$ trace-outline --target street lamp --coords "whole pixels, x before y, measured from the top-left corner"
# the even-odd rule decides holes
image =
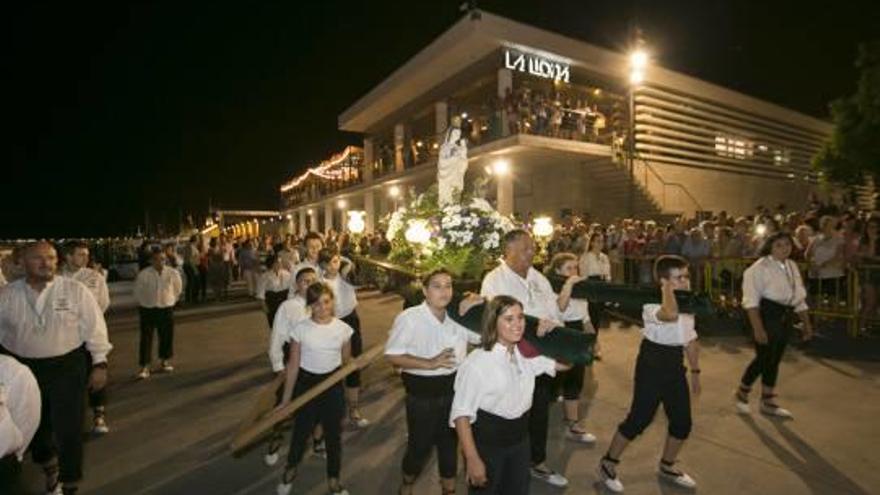
[[[393,209],[395,212],[398,208],[398,199],[401,195],[401,191],[400,187],[396,185],[389,186],[388,195],[392,199],[393,203]]]
[[[627,162],[630,178],[628,192],[628,212],[630,217],[635,216],[635,174],[634,170],[635,148],[635,93],[639,86],[644,82],[646,69],[649,61],[649,57],[646,51],[640,47],[642,41],[637,38],[636,43],[637,48],[629,54],[629,65],[630,71],[629,75],[628,102],[629,116],[628,123],[629,125],[627,145]]]
[[[348,214],[348,223],[347,225],[348,229],[352,234],[359,235],[363,233],[365,229],[365,217],[366,211],[352,210],[347,212]]]
[[[532,232],[537,241],[540,248],[540,253],[545,255],[547,244],[554,231],[554,228],[551,217],[543,216],[535,218],[532,228]]]
[[[427,220],[421,219],[413,219],[408,222],[408,226],[404,234],[406,240],[415,246],[416,257],[415,262],[417,266],[420,264],[423,248],[426,243],[430,240],[431,232],[428,226]]]
[[[352,235],[355,247],[355,253],[360,255],[360,240],[361,236],[365,230],[366,225],[364,220],[366,212],[361,210],[352,210],[348,212],[348,222],[347,226],[349,231]]]
[[[508,174],[510,170],[510,165],[508,161],[504,159],[499,159],[492,163],[492,172],[494,175],[503,176]]]

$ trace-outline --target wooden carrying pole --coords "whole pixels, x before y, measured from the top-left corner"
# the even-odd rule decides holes
[[[373,347],[357,357],[303,394],[295,398],[285,407],[277,410],[273,409],[278,388],[283,385],[286,372],[283,372],[268,385],[261,390],[257,397],[253,408],[243,422],[241,427],[230,444],[230,449],[235,455],[269,432],[272,428],[290,417],[308,402],[338,383],[350,374],[371,364],[384,351],[384,343]]]

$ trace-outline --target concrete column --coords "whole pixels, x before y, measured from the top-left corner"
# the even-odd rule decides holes
[[[364,138],[364,161],[362,171],[363,184],[368,184],[372,182],[373,178],[373,165],[376,158],[373,138]]]
[[[375,217],[376,218],[374,190],[369,190],[364,193],[364,200],[363,200],[365,216],[365,230],[367,233],[374,232],[376,227]]]
[[[304,208],[302,208],[297,212],[299,227],[298,232],[299,236],[304,236],[307,234],[308,230],[306,216],[308,211]]]
[[[508,116],[506,109],[503,105],[503,101],[509,90],[512,91],[513,85],[513,74],[511,70],[504,68],[498,70],[497,80],[498,82],[498,99],[502,102],[501,109],[501,131],[500,136],[508,136],[510,132],[509,119],[514,116]]]
[[[507,174],[500,175],[496,174],[495,178],[497,186],[496,194],[497,202],[497,210],[503,215],[511,215],[514,211],[514,187],[512,174],[508,172]]]
[[[448,126],[449,121],[447,101],[435,102],[435,132],[438,137],[438,142],[443,132],[445,132]]]
[[[307,226],[307,232],[305,233],[312,232],[320,232],[320,229],[318,219],[318,212],[317,208],[309,208],[307,212],[309,218],[309,222]]]
[[[394,128],[394,148],[395,170],[399,172],[404,170],[405,166],[404,158],[405,136],[405,128],[403,124],[397,124]]]
[[[333,218],[334,208],[334,201],[330,200],[325,202],[324,209],[324,226],[323,230],[325,233],[334,228],[334,222]]]

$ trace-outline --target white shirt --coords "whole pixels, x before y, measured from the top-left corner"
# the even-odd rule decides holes
[[[467,358],[467,344],[479,344],[481,339],[479,334],[471,331],[456,322],[446,314],[442,322],[432,313],[426,302],[407,309],[396,317],[385,345],[385,355],[407,355],[427,359],[432,358],[448,348],[454,350],[456,365],[460,364]],[[427,376],[437,376],[453,374],[457,370],[453,368],[441,368],[428,370],[403,368],[403,371],[414,375]]]
[[[279,307],[276,313],[273,323],[268,354],[272,367],[273,372],[278,372],[284,369],[286,365],[284,361],[283,346],[291,340],[295,326],[301,321],[310,317],[311,313],[310,308],[306,306],[304,298],[298,295],[294,294],[292,298],[286,300]]]
[[[182,290],[182,280],[177,270],[165,266],[160,273],[153,266],[148,266],[140,271],[135,281],[134,294],[139,306],[146,308],[167,308],[175,305]]]
[[[10,356],[0,355],[0,458],[13,454],[20,460],[31,441],[39,425],[41,414],[41,397],[37,381],[29,369]]]
[[[354,286],[343,278],[341,274],[336,274],[338,275],[331,279],[326,278],[322,278],[322,282],[326,283],[332,290],[334,294],[334,313],[337,318],[341,318],[350,315],[356,308],[358,303]]]
[[[579,274],[584,277],[599,276],[605,281],[610,281],[611,277],[610,261],[607,255],[601,252],[597,254],[590,252],[585,252],[579,259]]]
[[[657,314],[661,308],[661,304],[645,304],[643,307],[643,315],[644,328],[642,329],[643,337],[657,344],[669,346],[686,346],[688,343],[697,338],[697,334],[695,330],[695,318],[693,314],[680,313],[677,320],[673,322],[663,321],[658,318]]]
[[[66,270],[62,271],[61,275],[78,281],[86,286],[95,298],[102,312],[106,312],[110,304],[109,292],[107,284],[103,274],[93,269],[87,267],[83,267],[74,271]]]
[[[496,343],[491,352],[480,348],[473,351],[459,368],[454,387],[455,393],[451,409],[449,424],[454,427],[455,418],[468,417],[471,424],[476,420],[478,409],[506,419],[516,419],[529,411],[532,405],[535,377],[541,374],[555,375],[555,360],[543,356],[527,359],[522,356],[515,345],[511,354],[501,343]]]
[[[538,318],[561,322],[563,318],[558,309],[557,297],[546,277],[531,266],[528,271],[525,280],[503,262],[487,274],[482,281],[480,295],[490,300],[498,295],[505,295],[513,297],[522,303],[525,314]]]
[[[277,292],[291,289],[291,273],[284,269],[280,269],[277,273],[271,269],[262,273],[258,281],[255,297],[261,300],[265,300],[265,291],[273,292]]]
[[[354,331],[349,325],[336,318],[325,324],[319,324],[310,318],[301,321],[295,326],[291,334],[292,340],[301,345],[300,362],[300,367],[312,373],[318,374],[329,373],[342,365],[342,348],[349,340]]]
[[[778,303],[794,307],[797,312],[808,310],[805,300],[807,296],[798,266],[790,258],[783,264],[769,255],[759,259],[746,269],[743,275],[743,294],[742,305],[744,309],[759,308],[762,297]]]
[[[45,358],[62,356],[85,344],[86,348],[91,354],[94,363],[105,362],[112,347],[108,340],[107,327],[101,310],[91,293],[83,284],[65,277],[55,277],[39,294],[26,284],[25,279],[20,279],[0,289],[0,344],[14,354],[26,358]]]

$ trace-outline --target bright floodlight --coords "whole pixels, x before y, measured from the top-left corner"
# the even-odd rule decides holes
[[[644,73],[640,70],[633,70],[630,74],[630,83],[633,85],[637,85],[642,83],[644,79]]]
[[[340,209],[345,209],[347,206],[347,201],[343,199],[341,199],[337,201],[337,207]]]
[[[533,234],[538,238],[545,238],[549,237],[553,234],[554,228],[551,217],[539,217],[534,219],[534,224],[532,230]]]
[[[630,54],[630,66],[634,69],[639,70],[644,69],[647,65],[648,61],[648,57],[647,53],[643,50],[637,50]]]
[[[493,174],[501,176],[508,174],[510,169],[509,161],[502,159],[500,159],[495,161],[492,165],[492,170]]]
[[[406,240],[411,243],[419,245],[427,243],[430,239],[431,233],[428,227],[427,221],[422,219],[409,220],[409,225],[404,235]]]
[[[348,212],[349,219],[348,220],[348,230],[352,233],[358,235],[363,233],[365,229],[365,221],[364,219],[366,212],[362,211],[353,210]]]

